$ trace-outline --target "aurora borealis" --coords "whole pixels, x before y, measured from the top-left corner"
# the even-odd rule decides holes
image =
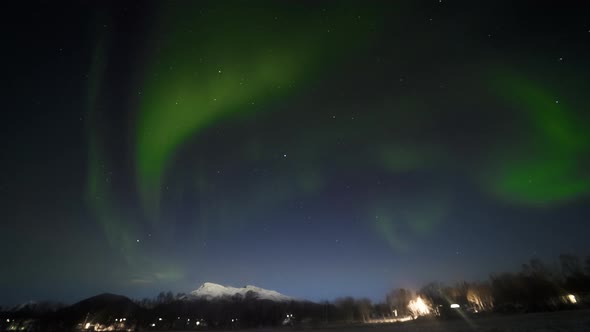
[[[530,257],[553,258],[562,253],[589,254],[590,179],[590,80],[590,17],[587,9],[549,2],[480,2],[438,0],[382,2],[252,2],[240,1],[73,4],[39,3],[32,8],[14,8],[5,64],[8,79],[2,133],[4,149],[0,185],[3,219],[0,244],[5,256],[0,291],[7,304],[42,298],[70,301],[104,290],[137,297],[152,296],[162,290],[189,291],[206,281],[237,286],[252,284],[296,297],[320,300],[349,295],[379,299],[392,287],[416,287],[430,280],[450,281],[483,278],[493,271],[514,269]]]

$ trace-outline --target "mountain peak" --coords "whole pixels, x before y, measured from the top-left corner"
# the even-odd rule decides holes
[[[225,286],[218,284],[210,282],[206,282],[204,283],[196,290],[201,289],[218,289],[225,288]]]

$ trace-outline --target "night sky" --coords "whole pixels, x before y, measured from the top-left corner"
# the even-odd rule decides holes
[[[40,298],[71,302],[106,291],[137,298],[157,295],[160,291],[189,292],[205,281],[240,287],[251,284],[300,298],[320,300],[349,295],[381,300],[391,287],[417,288],[430,281],[484,280],[493,272],[515,271],[532,256],[551,262],[561,253],[590,254],[590,11],[577,1],[428,1],[340,2],[332,1],[234,2],[29,2],[3,10],[0,205],[0,300],[7,305]]]

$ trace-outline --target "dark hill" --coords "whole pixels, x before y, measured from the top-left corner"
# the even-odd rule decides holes
[[[57,316],[63,320],[68,321],[72,324],[76,324],[83,321],[104,322],[114,321],[114,319],[126,318],[128,320],[136,320],[144,310],[128,298],[124,296],[109,293],[105,293],[85,299],[68,307],[58,311]]]

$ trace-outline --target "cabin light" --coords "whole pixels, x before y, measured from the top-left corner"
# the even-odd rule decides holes
[[[154,327],[157,325],[154,323],[152,323],[151,326]]]
[[[196,324],[197,326],[200,325],[200,321],[197,321]]]
[[[6,322],[10,322],[10,319],[6,319]]]
[[[157,319],[160,321],[162,321],[162,318],[160,317]]]
[[[575,295],[571,294],[568,294],[567,297],[570,302],[570,303],[575,304],[577,303],[577,299],[576,299]]]
[[[90,325],[90,323],[86,323],[85,325],[85,329],[89,329]]]
[[[458,304],[451,304],[450,307],[451,308],[455,309],[460,308],[460,305]]]

